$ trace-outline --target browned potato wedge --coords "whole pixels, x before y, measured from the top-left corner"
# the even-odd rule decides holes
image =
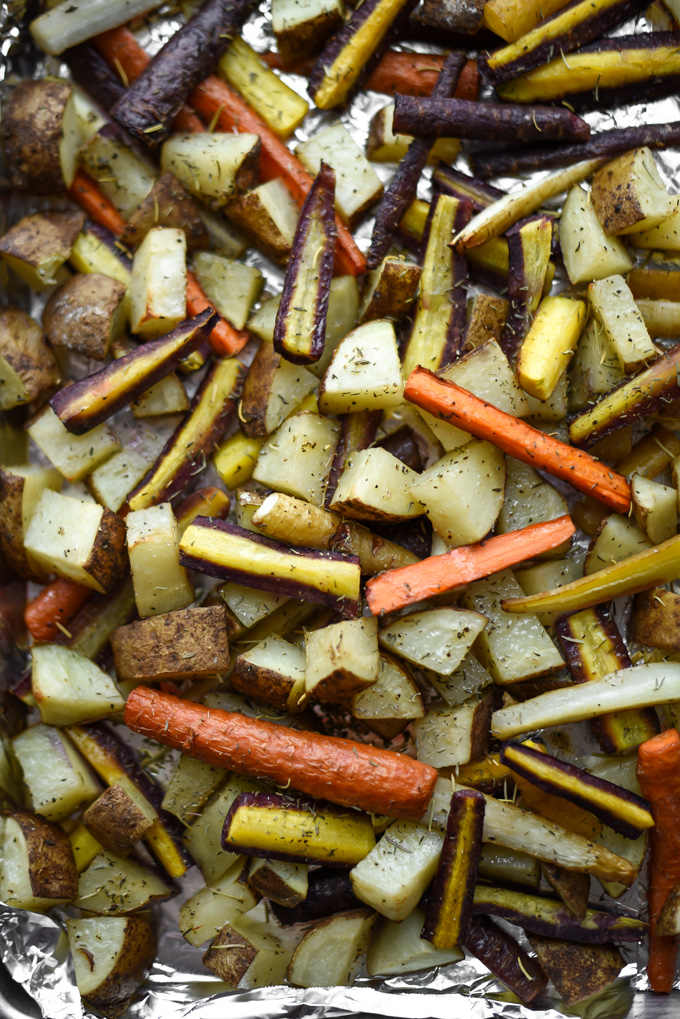
[[[59,271],[70,254],[74,243],[85,222],[85,213],[77,210],[54,211],[48,210],[27,216],[14,225],[0,240],[0,255],[24,282],[40,292],[59,281]]]
[[[663,588],[655,588],[636,596],[631,622],[633,639],[652,647],[674,650],[680,649],[680,596]]]
[[[652,544],[658,544],[670,538],[677,533],[677,494],[675,488],[661,484],[648,478],[641,474],[634,474],[631,480],[633,514],[637,525],[647,536]]]
[[[387,255],[375,270],[370,273],[365,284],[359,318],[360,324],[375,319],[387,318],[399,321],[406,315],[412,304],[418,287],[421,271],[420,266],[401,257]]]
[[[305,934],[294,952],[288,971],[288,978],[291,983],[303,987],[347,986],[352,984],[367,946],[370,933],[377,915],[369,909],[357,909],[327,918],[319,922]]]
[[[612,983],[617,977],[624,965],[624,960],[618,948],[614,944],[599,945],[581,944],[557,938],[544,937],[529,932],[528,939],[537,956],[540,963],[554,984],[565,1005],[572,1005],[601,991]]]
[[[299,710],[298,704],[303,697],[305,689],[305,654],[300,648],[276,636],[272,636],[247,649],[237,657],[230,678],[232,688],[267,704],[292,712]]]
[[[252,858],[247,879],[250,886],[260,895],[282,906],[293,907],[305,899],[308,891],[308,866],[304,863],[297,863],[260,858]]]
[[[459,705],[430,710],[425,717],[414,722],[414,732],[417,750],[417,759],[440,769],[454,769],[458,766],[482,759],[489,749],[489,732],[492,710],[492,698],[489,691],[480,698],[473,697]]]
[[[103,847],[121,856],[127,855],[157,819],[157,814],[149,802],[139,791],[127,776],[122,776],[115,784],[107,788],[88,808],[82,816],[82,822]]]
[[[94,914],[114,916],[132,913],[146,909],[154,902],[162,901],[176,894],[177,889],[162,878],[159,871],[145,866],[131,858],[126,857],[104,850],[98,853],[86,869],[80,874],[75,905]]]
[[[225,607],[215,605],[208,607],[187,608],[149,617],[116,629],[111,637],[115,668],[119,680],[132,680],[145,683],[173,679],[209,676],[227,671],[229,663],[229,653]]]
[[[126,327],[125,285],[111,277],[98,273],[75,275],[55,291],[50,298],[43,313],[43,325],[48,338],[53,345],[99,360],[104,360],[108,354],[111,343],[121,338]]]
[[[391,739],[404,729],[410,720],[423,718],[425,714],[421,693],[404,665],[380,649],[378,677],[376,682],[354,696],[352,700],[352,715],[384,738]]]
[[[50,392],[60,381],[60,369],[52,351],[46,343],[41,329],[27,313],[17,308],[8,307],[0,310],[0,410],[7,410],[19,405],[36,400]]]
[[[43,492],[48,489],[59,491],[62,479],[57,470],[32,465],[24,467],[0,467],[0,550],[6,562],[15,573],[24,578],[44,581],[48,574],[31,557],[25,547],[25,537],[33,514]]]
[[[344,25],[344,5],[341,0],[313,0],[302,5],[294,0],[272,0],[272,27],[280,54],[286,63],[291,63],[316,53],[327,39]]]
[[[3,844],[3,865],[0,877],[0,898],[8,905],[19,909],[42,910],[58,904],[73,901],[76,897],[78,886],[78,876],[70,843],[67,835],[58,825],[26,811],[15,811],[5,818]]]
[[[230,220],[258,245],[266,253],[277,262],[285,263],[291,249],[297,225],[299,210],[282,180],[273,179],[248,192],[229,204],[225,211]]]
[[[262,342],[250,366],[244,383],[240,409],[240,416],[244,431],[251,437],[263,437],[278,428],[291,412],[316,386],[317,380],[305,367],[292,364],[281,357],[269,343]]]
[[[156,934],[151,921],[145,917],[89,917],[80,919],[68,920],[66,925],[78,988],[85,1003],[109,1016],[117,1016],[123,1011],[140,986],[156,955]]]
[[[660,177],[651,151],[644,147],[624,154],[601,168],[593,178],[591,195],[594,209],[607,235],[618,235],[650,229],[672,215],[674,208],[673,200],[666,190]]]
[[[509,312],[509,301],[504,298],[479,293],[468,301],[466,310],[467,322],[465,336],[465,347],[466,351],[480,346],[492,339],[499,343]]]
[[[3,142],[5,158],[12,186],[16,189],[42,195],[61,194],[64,189],[64,179],[60,156],[65,109],[71,94],[71,86],[66,81],[24,81],[14,88],[3,111]]]
[[[245,914],[223,927],[203,957],[203,963],[228,985],[245,989],[283,983],[291,954],[290,948],[286,948],[276,935],[275,928],[264,920]]]
[[[306,666],[305,677],[306,696],[324,701],[336,702],[353,695],[377,681],[379,668],[377,621],[374,617],[352,620],[347,620],[305,633]]]
[[[187,193],[180,183],[171,172],[166,171],[156,181],[150,191],[128,218],[121,239],[128,247],[135,248],[139,245],[148,231],[155,227],[172,227],[182,229],[186,236],[187,252],[208,248],[210,244],[209,233],[202,219],[198,205]]]

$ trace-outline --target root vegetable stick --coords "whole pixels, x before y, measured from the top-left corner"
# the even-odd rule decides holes
[[[392,130],[416,136],[453,137],[500,141],[575,140],[587,141],[590,136],[590,127],[584,120],[567,110],[543,106],[525,106],[517,104],[484,103],[452,98],[422,98],[397,94],[395,101]]]
[[[212,125],[212,130],[231,131],[235,129],[244,133],[255,133],[261,138],[261,174],[263,181],[281,177],[293,198],[301,206],[313,183],[313,179],[296,157],[245,101],[214,75],[210,75],[193,90],[189,98],[192,107]],[[127,28],[120,28],[96,37],[93,41],[104,58],[120,72],[124,73],[130,81],[134,81],[151,60]],[[366,270],[366,261],[350,232],[336,215],[337,246],[336,264],[341,272],[357,276]],[[200,309],[191,308],[191,314],[197,314]]]
[[[559,441],[524,422],[480,399],[454,383],[440,378],[424,368],[418,368],[409,375],[404,394],[406,399],[441,419],[455,425],[477,437],[493,443],[505,453],[570,483],[576,489],[589,495],[620,513],[627,513],[631,504],[631,491],[627,480],[588,454]]]
[[[315,732],[297,731],[236,713],[213,709],[141,686],[134,689],[127,700],[124,719],[130,729],[207,763],[253,777],[258,777],[343,806],[351,806],[390,817],[417,820],[422,816],[432,795],[437,778],[436,769],[405,756],[345,739],[325,736]]]
[[[34,639],[38,641],[50,641],[59,637],[60,626],[67,627],[69,622],[92,595],[91,589],[67,578],[58,577],[45,586],[31,603],[25,608],[24,617],[27,626]]]
[[[433,556],[414,564],[386,571],[367,582],[366,595],[371,612],[375,615],[395,610],[499,572],[560,545],[576,532],[569,515],[548,522],[535,524],[523,529],[492,537],[475,545],[459,547],[438,556]]]
[[[637,774],[642,793],[651,804],[655,825],[650,834],[651,853],[649,863],[648,891],[650,919],[648,974],[651,990],[658,993],[669,993],[673,986],[679,941],[679,935],[661,936],[656,930],[659,915],[669,894],[680,879],[680,736],[676,729],[670,729],[641,744],[638,753]]]

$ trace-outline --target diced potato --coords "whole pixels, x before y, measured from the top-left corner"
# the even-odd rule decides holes
[[[404,729],[408,721],[425,716],[422,697],[417,686],[405,668],[395,659],[381,651],[379,655],[378,679],[374,684],[354,696],[352,700],[352,716],[385,738],[391,739]]]
[[[260,785],[254,781],[232,773],[229,777],[227,784],[213,796],[199,817],[184,833],[183,840],[191,856],[200,868],[206,882],[212,886],[230,870],[238,859],[238,855],[223,849],[221,841],[225,817],[233,802],[240,793],[261,791]]]
[[[373,617],[344,621],[315,630],[308,631],[305,635],[306,664],[305,669],[305,693],[308,698],[336,702],[352,696],[377,681],[379,666],[377,628],[377,620]]]
[[[423,505],[411,491],[418,475],[381,446],[354,452],[348,457],[329,508],[352,518],[379,521],[404,520],[419,516],[423,511]]]
[[[233,920],[222,928],[203,957],[203,964],[230,987],[246,990],[263,986],[267,987],[284,982],[293,947],[286,947],[264,914],[259,918],[254,910]]]
[[[295,496],[319,506],[323,505],[327,481],[333,459],[339,431],[339,423],[316,414],[297,414],[285,421],[262,447],[253,476],[255,480],[271,488]]]
[[[181,755],[166,789],[161,805],[163,809],[175,815],[186,826],[192,824],[200,815],[211,796],[225,784],[229,776],[227,771],[200,760]]]
[[[462,960],[464,956],[461,948],[437,949],[428,941],[421,937],[421,932],[425,922],[425,913],[417,906],[405,920],[398,923],[390,920],[383,920],[376,935],[372,940],[368,951],[367,966],[369,975],[384,977],[397,976],[401,974],[415,972],[441,965],[448,965]]]
[[[521,529],[536,523],[556,519],[569,513],[567,502],[554,486],[542,478],[534,468],[508,456],[505,461],[507,470],[504,502],[498,517],[497,532],[502,534]],[[541,557],[552,558],[560,558],[566,550],[564,545],[545,554]]]
[[[541,623],[535,615],[527,614],[518,615],[505,612],[501,607],[502,599],[522,596],[522,591],[511,570],[505,570],[488,579],[475,582],[469,585],[463,596],[463,603],[470,609],[483,613],[489,621],[477,640],[475,653],[498,684],[503,685],[541,676],[565,667],[563,659]]]
[[[129,219],[140,204],[153,188],[155,177],[155,171],[153,165],[130,148],[123,132],[97,131],[90,139],[87,144],[82,147],[79,158],[103,192],[125,220]]]
[[[103,850],[80,875],[75,905],[94,914],[113,916],[125,914],[148,908],[156,901],[161,901],[177,893],[174,888],[165,881],[157,870],[153,870],[132,859]]]
[[[335,199],[337,212],[348,225],[352,226],[366,210],[382,196],[383,186],[377,174],[343,124],[339,121],[316,133],[306,141],[297,145],[295,152],[301,162],[312,175],[317,175],[323,160],[334,169],[336,177]]]
[[[584,574],[589,575],[617,562],[639,553],[650,547],[650,541],[635,523],[627,517],[616,514],[611,514],[605,518],[593,536],[586,555]]]
[[[148,683],[175,680],[207,678],[226,673],[229,665],[227,614],[224,606],[211,605],[177,610],[128,623],[115,629],[110,637],[116,673],[119,680]]]
[[[602,325],[606,336],[617,356],[623,372],[633,372],[655,358],[657,351],[650,337],[630,290],[622,276],[614,275],[590,284],[588,292],[592,308]]]
[[[146,509],[129,512],[126,518],[128,550],[137,608],[141,617],[157,615],[187,606],[193,599],[193,587],[186,570],[179,562],[179,544],[180,532],[170,503],[163,503]]]
[[[265,898],[282,906],[291,907],[296,905],[307,897],[308,889],[308,865],[304,863],[296,863],[274,859],[252,858],[248,873],[248,884]]]
[[[375,914],[369,910],[358,909],[323,919],[305,933],[294,952],[288,971],[288,979],[292,984],[303,987],[324,987],[347,986],[353,983],[366,950],[370,933],[376,918]]]
[[[492,338],[499,344],[509,312],[509,303],[507,299],[486,294],[479,293],[468,299],[466,312],[467,320],[465,335],[465,349],[470,350],[482,345]]]
[[[149,231],[134,255],[131,281],[128,291],[128,299],[131,331],[151,340],[167,333],[186,317],[186,237],[183,230],[166,227],[157,227]]]
[[[252,307],[258,298],[264,282],[263,274],[257,269],[240,262],[209,252],[197,252],[193,258],[193,265],[199,281],[206,295],[220,313],[237,329],[241,329],[245,326]]]
[[[583,576],[584,557],[580,556],[572,559],[559,559],[542,563],[515,571],[516,578],[525,595],[530,595],[549,591],[555,588],[564,586]],[[555,612],[537,613],[538,618],[544,626],[551,626],[563,613],[556,611]]]
[[[647,536],[652,544],[658,544],[677,534],[677,494],[675,489],[651,480],[640,474],[634,474],[631,481],[633,511],[636,523]]]
[[[236,194],[243,192],[256,184],[259,168],[260,141],[258,135],[243,133],[214,133],[206,134],[173,134],[163,145],[161,153],[161,166],[163,170],[170,170],[189,192],[204,200],[209,199],[222,207]]]
[[[71,725],[94,720],[122,711],[124,700],[111,677],[82,654],[57,644],[37,644],[32,649],[32,690],[43,722],[53,725]]]
[[[118,511],[125,501],[128,493],[139,483],[155,461],[160,449],[156,447],[145,450],[130,448],[121,450],[94,470],[87,479],[88,490],[99,503],[114,512]]]
[[[429,669],[424,670],[426,677],[447,704],[453,706],[461,704],[473,696],[479,697],[484,689],[493,682],[491,676],[472,653],[467,653],[458,668],[446,675]]]
[[[420,266],[399,256],[388,255],[382,261],[369,275],[364,286],[359,318],[362,323],[376,319],[386,318],[399,321],[408,313],[416,294],[421,272]]]
[[[240,414],[243,429],[250,438],[260,438],[273,432],[284,422],[307,395],[311,393],[317,384],[315,376],[304,367],[287,361],[268,344],[262,343],[249,367],[242,391]]]
[[[58,825],[39,816],[22,811],[17,811],[4,818],[2,854],[3,864],[0,874],[0,899],[10,907],[35,911],[43,911],[61,903],[70,902],[76,897],[78,883],[74,859],[67,835]]]
[[[35,290],[43,291],[66,277],[66,270],[61,267],[69,257],[75,241],[84,223],[84,212],[75,210],[59,211],[45,210],[23,218],[8,230],[0,239],[0,258],[26,283]]]
[[[507,358],[495,340],[490,340],[457,359],[439,375],[443,378],[453,382],[501,410],[518,417],[525,417],[529,411],[527,396],[520,387]],[[446,451],[455,449],[470,441],[471,436],[459,428],[441,420],[425,411],[418,410]]]
[[[361,900],[383,915],[394,921],[404,920],[416,906],[435,875],[443,841],[443,834],[410,821],[397,821],[392,824],[371,852],[351,870],[350,875],[355,895]]]
[[[282,179],[274,178],[231,202],[226,210],[227,216],[239,227],[267,254],[278,262],[285,262],[291,250],[299,216],[299,208]]]
[[[52,351],[46,343],[41,329],[27,313],[17,308],[10,307],[0,309],[0,410],[4,411],[40,398],[60,383],[60,369]]]
[[[607,236],[593,207],[590,194],[577,184],[570,191],[564,204],[560,221],[560,242],[564,264],[572,285],[627,272],[632,268],[632,262],[623,242],[617,237]]]
[[[505,485],[505,459],[499,448],[476,438],[460,448],[450,452],[416,479],[411,487],[411,492],[423,506],[436,531],[449,545],[458,546],[473,543],[482,539],[493,527],[503,504]]]
[[[680,646],[680,595],[662,588],[655,588],[636,596],[631,619],[633,639],[651,647],[676,651]]]
[[[232,688],[287,711],[296,711],[305,691],[305,653],[299,648],[278,636],[272,636],[242,652],[236,659],[230,677]]]
[[[120,450],[120,445],[115,435],[104,423],[81,435],[75,435],[67,430],[51,407],[47,407],[28,427],[29,436],[35,442],[50,461],[68,481],[75,483],[81,480],[107,459]]]
[[[126,856],[149,830],[158,819],[158,814],[151,804],[125,774],[118,781],[106,789],[88,808],[82,816],[82,822],[105,849],[121,856]]]
[[[591,317],[581,335],[570,369],[569,408],[575,410],[581,410],[592,400],[608,392],[622,381],[625,376],[616,353],[603,326],[596,317]]]
[[[489,750],[489,731],[492,709],[492,698],[487,695],[480,700],[474,697],[458,705],[429,710],[424,718],[415,721],[413,726],[417,752],[417,759],[438,769],[449,769],[481,759]]]
[[[91,917],[68,920],[66,925],[78,989],[84,1002],[106,1015],[120,1014],[141,985],[147,971],[154,961],[157,946],[153,925],[147,917]]]
[[[592,203],[606,234],[611,236],[631,233],[651,229],[669,217],[673,211],[673,203],[658,172],[652,152],[646,146],[621,155],[597,171],[592,182]]]
[[[121,518],[93,502],[66,496],[48,489],[42,495],[31,520],[25,539],[26,550],[45,571],[74,580],[102,593],[111,591],[123,573],[124,565],[125,526]]]
[[[218,588],[217,593],[237,619],[245,628],[249,628],[268,616],[278,608],[289,600],[286,596],[264,591],[256,590],[243,585],[232,582],[227,582]]]
[[[650,250],[659,250],[672,253],[680,252],[680,196],[673,196],[673,204],[670,215],[657,226],[639,233],[631,233],[630,238],[631,242],[637,247]]]
[[[418,666],[443,675],[449,675],[457,669],[486,624],[486,617],[476,612],[471,612],[455,608],[444,607],[413,612],[401,617],[391,624],[381,629],[378,635],[379,642],[383,647]]]
[[[11,569],[21,577],[42,581],[47,580],[47,574],[32,558],[25,546],[25,538],[33,515],[43,493],[48,490],[57,491],[61,488],[62,480],[58,471],[33,465],[13,467],[0,467],[0,552]]]
[[[317,53],[325,41],[344,25],[345,9],[342,0],[272,0],[272,29],[276,38],[277,47],[286,63],[291,63]]]
[[[182,905],[179,916],[179,928],[184,938],[196,948],[214,938],[226,923],[232,922],[255,907],[259,898],[244,880],[244,873],[247,857],[236,857],[236,862],[224,875],[211,886],[206,886],[202,888]]]
[[[319,386],[318,398],[320,411],[325,414],[341,414],[395,407],[402,403],[404,386],[394,327],[387,319],[379,319],[360,325],[341,340]]]
[[[374,162],[399,162],[404,158],[413,139],[412,136],[393,132],[394,102],[375,113],[371,121],[366,147],[366,156]],[[460,151],[460,141],[455,138],[437,138],[429,154],[428,163],[435,163],[441,160],[448,163],[454,163]]]
[[[99,793],[99,787],[85,763],[65,733],[52,726],[39,723],[26,729],[12,740],[13,755],[20,766],[26,791],[26,803],[29,808],[51,821],[58,822],[63,821],[78,809],[93,801]]]

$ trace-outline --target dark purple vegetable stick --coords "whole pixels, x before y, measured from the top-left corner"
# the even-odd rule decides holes
[[[513,225],[506,233],[509,256],[508,293],[510,308],[501,336],[500,344],[507,357],[512,361],[516,358],[524,338],[528,331],[541,298],[552,247],[552,222],[549,216],[538,214]]]
[[[173,122],[193,88],[209,75],[255,5],[254,0],[206,0],[195,14],[163,47],[111,110],[112,116],[138,141],[147,147],[155,149],[169,135]]]
[[[431,149],[435,142],[435,137],[421,137],[412,141],[406,154],[401,161],[386,190],[376,213],[371,244],[367,257],[367,264],[369,269],[377,267],[390,250],[395,230],[415,197],[417,186]],[[463,52],[449,53],[433,89],[432,96],[436,98],[447,98],[453,96],[466,58]]]
[[[505,151],[481,153],[473,157],[475,172],[482,178],[515,174],[525,171],[531,171],[571,165],[581,160],[599,157],[613,157],[636,148],[644,146],[658,150],[680,147],[680,121],[674,121],[667,124],[649,124],[600,132],[594,135],[586,142],[561,145],[538,145],[520,150],[509,148]]]
[[[366,410],[348,414],[342,415],[341,420],[341,429],[329,475],[324,504],[328,508],[333,499],[338,482],[350,453],[368,448],[375,439],[382,412]]]
[[[533,1001],[547,986],[548,978],[537,960],[531,956],[508,934],[486,916],[477,916],[472,919],[464,945],[479,960],[501,981],[525,1003]]]
[[[74,81],[79,85],[106,111],[110,110],[113,105],[124,95],[125,89],[121,82],[120,77],[112,70],[104,59],[90,43],[82,43],[67,50],[61,55],[61,59],[65,61],[69,67]]]
[[[474,213],[479,212],[504,196],[506,192],[474,177],[454,169],[443,162],[439,162],[433,171],[432,180],[435,192],[439,191],[472,202]]]
[[[356,898],[348,871],[321,868],[309,872],[307,897],[295,907],[285,907],[270,901],[270,908],[281,924],[286,925],[308,922],[324,918],[338,912],[357,908],[363,904]]]
[[[276,352],[290,362],[302,365],[318,361],[324,351],[329,297],[335,259],[336,237],[335,210],[335,172],[329,165],[323,162],[301,209],[286,270],[282,294],[275,322],[273,345]]]
[[[393,130],[420,137],[452,137],[517,142],[542,140],[587,140],[590,136],[590,128],[586,121],[565,109],[542,106],[526,106],[518,104],[477,102],[452,98],[444,99],[398,95],[395,99]]]

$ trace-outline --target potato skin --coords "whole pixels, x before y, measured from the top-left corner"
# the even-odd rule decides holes
[[[631,623],[633,639],[652,647],[673,650],[680,650],[680,596],[663,588],[656,588],[639,595],[635,598]]]
[[[99,273],[75,275],[56,290],[49,299],[43,314],[43,325],[50,342],[55,346],[70,350],[98,360],[104,360],[108,352],[112,320],[126,292],[125,285],[110,277]]]
[[[151,824],[123,788],[115,785],[105,790],[85,811],[82,818],[84,824],[95,838],[108,850],[122,856],[127,855],[148,829]]]
[[[19,190],[41,195],[51,195],[63,192],[65,186],[62,174],[59,151],[64,109],[71,93],[70,83],[59,81],[24,81],[14,88],[4,109],[3,126],[3,148],[12,186]]]
[[[24,837],[29,863],[31,888],[35,897],[71,900],[76,899],[78,887],[78,876],[71,846],[67,835],[59,825],[26,811],[14,811],[6,814],[18,824]]]
[[[227,671],[229,663],[228,632],[226,609],[222,606],[216,606],[182,609],[137,621],[116,629],[111,638],[116,670],[119,679],[153,681],[208,676]]]
[[[87,1002],[110,1018],[121,1014],[142,983],[148,970],[155,960],[157,949],[157,941],[155,929],[150,920],[142,917],[127,917],[123,948],[109,974],[94,992],[87,996]]]
[[[0,309],[0,354],[21,378],[26,389],[26,400],[30,402],[50,393],[52,389],[59,385],[61,374],[58,363],[52,351],[46,343],[40,328],[30,315],[18,308],[10,306]]]
[[[243,388],[241,402],[241,418],[243,430],[250,437],[266,437],[266,418],[273,377],[281,361],[281,357],[269,343],[261,343],[248,371]]]
[[[126,544],[126,527],[123,519],[104,507],[100,524],[88,561],[84,565],[85,570],[100,584],[105,592],[110,592],[121,578],[127,563]]]
[[[203,965],[211,970],[223,981],[231,987],[236,987],[257,955],[258,950],[244,937],[233,929],[230,925],[226,924],[219,932],[202,958]],[[223,946],[230,946],[230,950],[224,950]]]
[[[56,252],[61,251],[68,255],[85,222],[85,213],[79,210],[48,210],[27,216],[20,220],[0,239],[0,251],[16,258],[34,267],[38,267]]]
[[[139,245],[148,231],[154,227],[176,227],[185,231],[188,252],[209,248],[210,244],[209,233],[200,216],[198,206],[170,171],[165,171],[158,179],[149,193],[129,218],[121,238],[123,243],[133,248]]]
[[[30,566],[24,546],[24,537],[22,507],[24,479],[0,467],[0,551],[8,567],[20,577],[39,581],[44,578],[37,576]]]

